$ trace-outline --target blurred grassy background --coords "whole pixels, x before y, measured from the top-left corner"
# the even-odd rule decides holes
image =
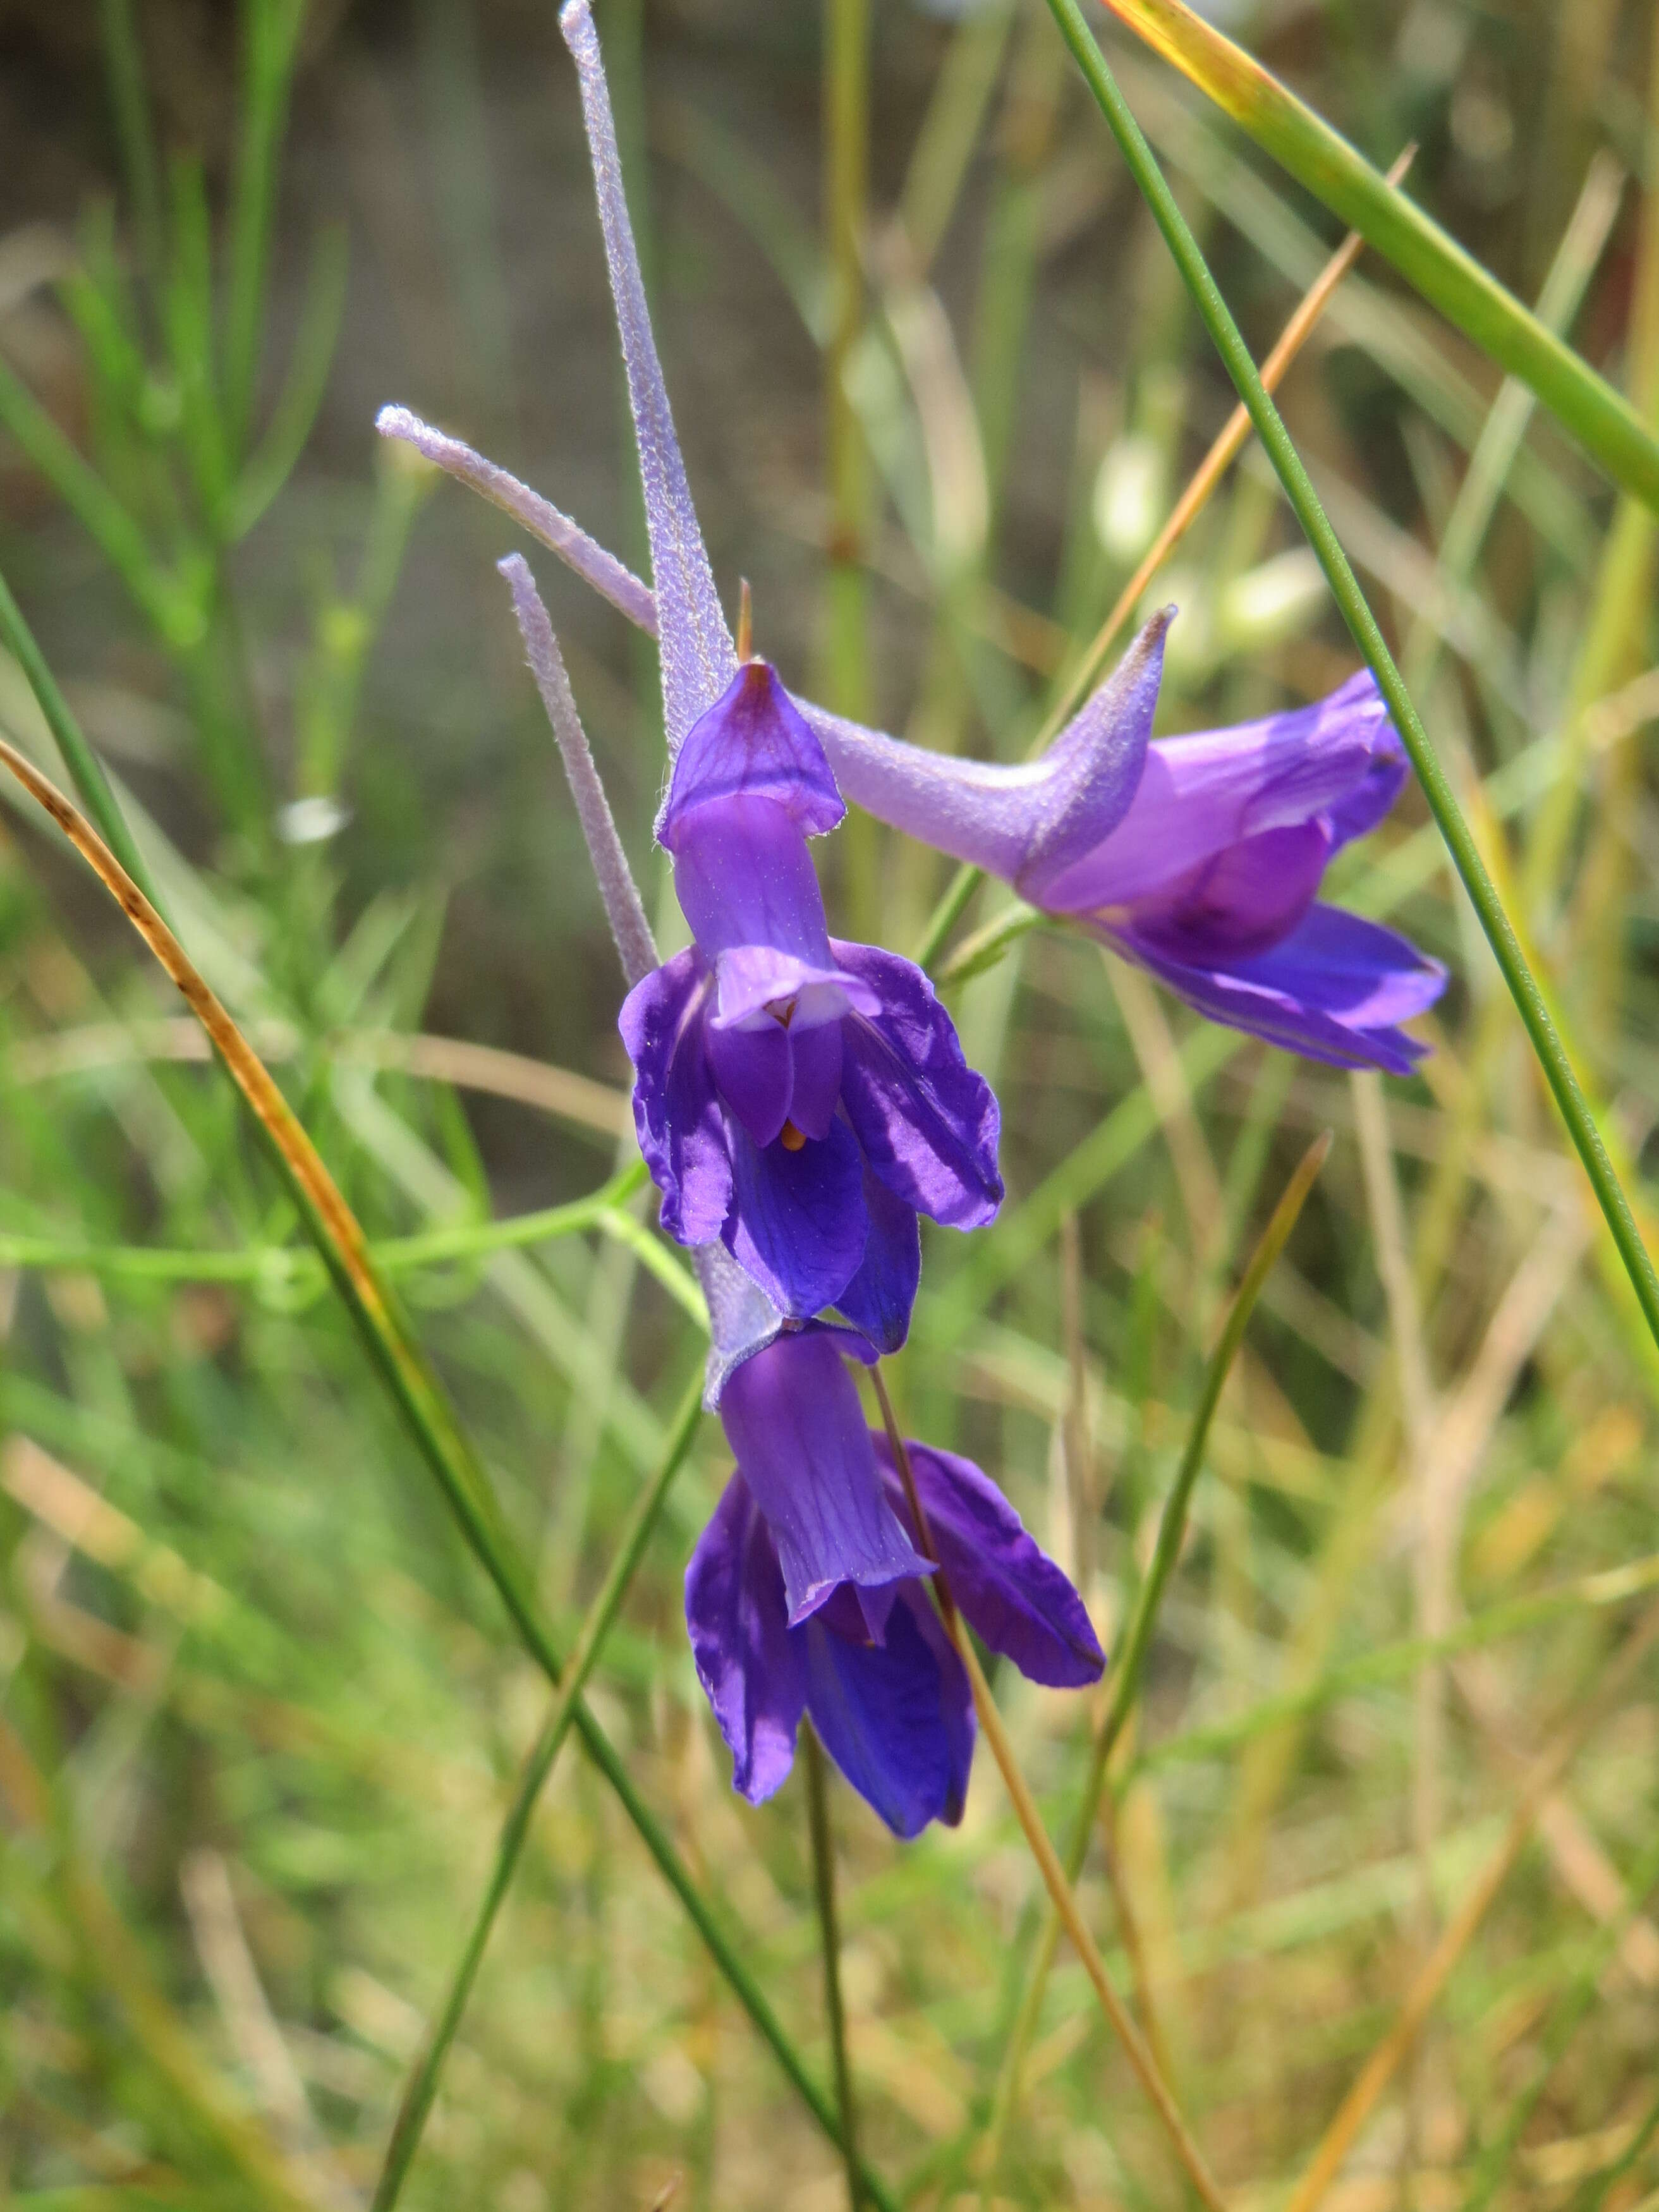
[[[659,1451],[702,1341],[664,1286],[613,1237],[503,1248],[490,1223],[583,1194],[629,1158],[615,962],[493,561],[510,526],[414,473],[370,427],[400,398],[490,453],[642,567],[642,528],[574,81],[550,0],[24,5],[0,12],[0,563],[99,745],[195,956],[270,1056],[370,1232],[453,1227],[459,1255],[401,1285],[572,1631]],[[1340,895],[1395,913],[1455,976],[1421,1080],[1380,1091],[1206,1030],[1079,939],[1044,935],[957,996],[968,1051],[1003,1098],[1010,1206],[974,1241],[939,1235],[896,1386],[908,1427],[974,1452],[1119,1625],[1145,1560],[1225,1285],[1314,1129],[1337,1144],[1269,1289],[1212,1442],[1139,1720],[1082,1894],[1231,2197],[1274,2203],[1503,1836],[1528,1763],[1587,1709],[1644,1585],[1583,1578],[1648,1560],[1655,1376],[1516,1021],[1410,796]],[[0,817],[0,2183],[22,2204],[360,2202],[460,1942],[546,1695],[418,1475],[226,1086],[72,857],[25,811]],[[930,743],[1015,757],[1232,403],[1151,224],[1036,0],[967,11],[881,1],[870,22],[867,207],[860,209],[856,1],[598,0],[660,337],[688,463],[723,590],[753,580],[760,648],[834,702]],[[1363,259],[1283,393],[1292,429],[1642,1177],[1656,1117],[1652,524],[1616,505],[1565,438],[1536,418],[1511,453],[1489,434],[1491,365]],[[815,2207],[844,2201],[833,2158],[717,1980],[617,1810],[574,1753],[556,1768],[410,2180],[408,2203]],[[1546,1798],[1328,2201],[1628,2211],[1658,2188],[1659,1925],[1643,1917],[1659,1808],[1659,1674],[1650,1661]],[[1420,143],[1409,188],[1525,299],[1554,270],[1576,345],[1652,414],[1659,403],[1651,8],[1457,1],[1231,8],[1236,33],[1381,164]],[[832,1800],[863,2139],[917,2203],[1139,2207],[1180,2184],[1079,1969],[1063,1951],[1000,2156],[985,2134],[1038,1886],[987,1758],[962,1827],[902,1849],[838,1787]],[[751,1813],[731,1796],[679,1619],[679,1577],[726,1471],[708,1424],[612,1635],[592,1698],[825,2079],[829,2070],[799,1783]],[[1354,658],[1267,471],[1249,450],[1153,590],[1180,605],[1159,728],[1176,732],[1318,695]],[[1327,219],[1168,73],[1112,34],[1113,60],[1259,356],[1335,234]],[[649,900],[676,926],[647,846],[661,763],[653,657],[547,557],[537,557],[573,681]],[[906,947],[945,871],[863,823],[822,854],[841,932]],[[1027,1769],[1057,1826],[1073,1802],[1088,1701],[999,1684]],[[147,185],[108,41],[134,25],[160,157]],[[0,657],[0,727],[49,760],[32,702]],[[1415,1667],[1410,1641],[1470,1617],[1469,1650]]]

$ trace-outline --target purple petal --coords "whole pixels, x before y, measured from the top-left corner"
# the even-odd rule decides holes
[[[675,890],[696,939],[708,957],[739,945],[772,947],[815,968],[828,969],[831,963],[822,894],[804,832],[777,805],[764,799],[741,796],[712,802],[694,811],[677,825]]]
[[[684,1584],[686,1621],[698,1675],[734,1761],[733,1788],[751,1803],[762,1802],[777,1790],[789,1773],[807,1686],[801,1643],[788,1629],[782,1578],[769,1535],[741,1475],[734,1474],[692,1554]]]
[[[736,669],[735,650],[720,608],[687,480],[653,340],[623,185],[609,95],[587,0],[567,0],[559,21],[577,69],[601,223],[627,374],[644,491],[658,620],[666,730],[671,754],[729,684]]]
[[[1276,829],[1242,840],[1204,862],[1170,893],[1141,902],[1133,911],[1133,926],[1138,938],[1158,944],[1173,957],[1201,966],[1228,963],[1234,958],[1268,950],[1295,929],[1316,897],[1331,849],[1329,833],[1322,820]]]
[[[759,1010],[790,1005],[808,1024],[837,1019],[852,1006],[872,1014],[879,1011],[879,997],[868,985],[832,964],[817,966],[763,943],[732,946],[715,955],[717,1021],[726,1025],[741,1023]]]
[[[1325,810],[1334,852],[1376,828],[1390,811],[1412,773],[1404,749],[1390,723],[1385,726],[1364,775],[1347,793]]]
[[[712,980],[694,949],[687,949],[641,981],[624,1000],[617,1024],[635,1072],[634,1115],[640,1148],[662,1197],[661,1222],[667,1233],[684,1244],[704,1244],[720,1235],[730,1210],[733,1184],[725,1121],[705,1049],[705,1001]]]
[[[1121,908],[1169,893],[1201,861],[1243,839],[1343,810],[1362,788],[1370,795],[1358,803],[1362,815],[1382,788],[1370,781],[1375,760],[1397,757],[1398,743],[1370,671],[1364,671],[1316,705],[1229,729],[1153,743],[1147,750],[1145,771],[1131,806],[1111,837],[1044,884],[1041,902],[1051,912],[1080,913],[1093,908]]]
[[[1034,762],[1012,765],[979,762],[931,752],[847,720],[806,702],[795,702],[823,744],[843,797],[922,842],[1014,882],[1030,867],[1042,878],[1103,842],[1125,816],[1141,775],[1161,671],[1164,635],[1171,610],[1146,624],[1113,678],[1095,694],[1047,754]]]
[[[859,1269],[836,1301],[840,1310],[884,1353],[896,1352],[905,1341],[920,1277],[921,1255],[917,1213],[866,1168],[862,1186],[870,1227]]]
[[[740,667],[721,697],[701,716],[680,747],[656,828],[657,839],[671,850],[676,850],[678,829],[686,816],[701,805],[737,797],[768,799],[778,805],[801,831],[815,836],[835,829],[846,811],[822,745],[787,696],[769,664],[753,659]]]
[[[862,1195],[862,1169],[857,1144],[844,1121],[836,1120],[825,1138],[790,1152],[780,1140],[759,1151],[733,1117],[726,1117],[726,1128],[735,1199],[723,1233],[726,1245],[742,1267],[787,1316],[805,1320],[836,1301],[862,1259],[867,1225]]]
[[[1081,1599],[1061,1570],[1039,1548],[1001,1492],[977,1466],[963,1458],[906,1441],[912,1474],[941,1568],[964,1615],[988,1646],[1010,1658],[1030,1680],[1054,1686],[1075,1688],[1098,1680],[1106,1662]],[[903,1510],[902,1486],[885,1437],[872,1437],[891,1503]]]
[[[857,1391],[832,1335],[809,1332],[787,1334],[738,1368],[726,1382],[720,1410],[723,1425],[750,1494],[765,1517],[781,1566],[790,1626],[793,1626],[822,1607],[842,1583],[873,1589],[929,1571],[885,1498]]]
[[[973,1747],[972,1694],[964,1673],[921,1594],[909,1585],[899,1591],[882,1645],[854,1644],[815,1620],[796,1632],[805,1648],[808,1711],[828,1753],[850,1784],[898,1837],[912,1838],[935,1818],[954,1826],[962,1814]]]
[[[1446,969],[1395,933],[1336,908],[1316,903],[1298,927],[1272,951],[1208,968],[1186,963],[1131,932],[1101,932],[1202,1013],[1275,1044],[1341,1067],[1374,1067],[1394,1074],[1408,1075],[1427,1049],[1395,1025],[1432,1006],[1445,985]]]
[[[793,1084],[793,1062],[789,1035],[780,1022],[763,1012],[741,1027],[711,1023],[705,1029],[705,1044],[712,1073],[726,1104],[738,1117],[753,1144],[763,1149],[778,1138],[790,1114]]]
[[[840,1097],[843,1058],[842,1018],[815,1021],[798,1010],[787,1030],[793,1060],[793,1086],[789,1117],[806,1137],[816,1139],[827,1135]]]
[[[837,966],[875,989],[882,1001],[879,1016],[849,1014],[843,1026],[842,1098],[857,1138],[875,1174],[909,1206],[948,1225],[969,1229],[993,1219],[1004,1193],[996,1163],[1000,1122],[998,1104],[985,1079],[967,1067],[954,1027],[925,975],[910,962],[879,949],[831,940]]]

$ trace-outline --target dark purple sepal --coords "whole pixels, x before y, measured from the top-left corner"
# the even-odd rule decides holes
[[[815,1620],[796,1632],[804,1644],[807,1710],[825,1747],[845,1778],[900,1838],[911,1839],[936,1818],[953,1826],[961,1818],[973,1747],[971,1692],[961,1664],[932,1617],[926,1596],[906,1586],[891,1608],[883,1644],[857,1644]]]
[[[833,1331],[787,1332],[734,1370],[727,1379],[720,1409],[723,1426],[749,1491],[768,1524],[782,1571],[790,1626],[796,1626],[828,1601],[840,1585],[870,1590],[930,1571],[886,1498],[857,1390]]]
[[[1397,1025],[1433,1005],[1446,984],[1446,969],[1398,934],[1344,910],[1316,902],[1296,929],[1279,945],[1258,955],[1200,964],[1201,958],[1134,932],[1102,933],[1202,1014],[1284,1048],[1340,1067],[1369,1068],[1408,1076],[1427,1049]]]
[[[863,1171],[858,1146],[845,1122],[836,1119],[825,1138],[790,1152],[780,1139],[761,1151],[733,1116],[725,1121],[734,1198],[722,1235],[729,1251],[786,1316],[803,1321],[836,1303],[861,1261],[868,1228],[862,1193]]]
[[[897,1352],[905,1341],[921,1274],[920,1223],[916,1212],[866,1167],[862,1189],[870,1226],[858,1271],[835,1302],[840,1310],[882,1353]]]
[[[699,1678],[733,1759],[733,1787],[750,1802],[759,1804],[775,1791],[789,1773],[807,1686],[800,1640],[788,1630],[783,1580],[765,1523],[740,1474],[733,1475],[694,1551],[684,1579],[686,1622]]]
[[[737,797],[769,799],[809,836],[833,830],[846,811],[822,744],[789,699],[769,664],[752,660],[742,665],[721,696],[694,724],[676,756],[671,782],[655,830],[659,842],[674,852],[681,823],[695,809]]]
[[[763,1014],[745,1025],[724,1026],[711,1021],[705,1027],[705,1047],[711,1073],[723,1099],[757,1147],[763,1150],[778,1138],[790,1114],[793,1086],[793,1057],[789,1036],[780,1023]]]
[[[874,1173],[908,1205],[946,1225],[965,1229],[983,1225],[994,1218],[1004,1192],[996,1163],[1000,1116],[991,1087],[965,1061],[954,1026],[919,967],[877,947],[830,940],[836,964],[878,993],[883,1011],[874,1017],[849,1012],[843,1024],[842,1101],[860,1144]]]
[[[626,997],[617,1025],[636,1074],[632,1104],[640,1148],[662,1198],[661,1221],[665,1232],[687,1246],[708,1243],[720,1236],[731,1207],[733,1187],[726,1126],[704,1043],[704,1003],[712,979],[694,947],[687,949],[642,979]]]
[[[1054,1687],[1080,1687],[1098,1680],[1106,1661],[1082,1600],[1064,1573],[1039,1547],[1001,1492],[977,1466],[966,1459],[907,1440],[912,1475],[940,1566],[963,1613],[987,1646],[1009,1658],[1028,1679]],[[872,1440],[894,1510],[908,1516],[902,1487],[886,1437],[872,1432]]]

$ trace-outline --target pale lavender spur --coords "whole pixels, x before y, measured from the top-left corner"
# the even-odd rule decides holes
[[[720,1410],[738,1468],[693,1555],[685,1581],[686,1617],[699,1675],[733,1759],[733,1786],[752,1803],[772,1796],[788,1774],[804,1711],[846,1778],[899,1836],[913,1837],[933,1819],[954,1824],[963,1811],[975,1736],[970,1686],[923,1584],[933,1571],[886,1437],[866,1428],[846,1358],[871,1358],[872,1350],[848,1332],[812,1328],[785,1334],[735,1369],[726,1381]],[[972,1462],[911,1443],[905,1447],[930,1541],[961,1610],[984,1642],[1039,1683],[1077,1687],[1098,1679],[1105,1661],[1081,1601],[1059,1568],[1041,1552],[994,1485]]]

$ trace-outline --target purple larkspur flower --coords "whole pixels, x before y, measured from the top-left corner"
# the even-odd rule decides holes
[[[920,969],[890,952],[830,939],[807,838],[833,828],[845,811],[821,747],[765,663],[749,662],[689,733],[678,755],[658,827],[696,942],[631,991],[619,1023],[636,1075],[633,1105],[641,1147],[662,1194],[663,1226],[690,1246],[720,1238],[787,1316],[802,1320],[833,1304],[886,1350],[902,1341],[921,1267],[917,1214],[965,1229],[990,1220],[1000,1201],[997,1103],[986,1083],[966,1066],[953,1027]]]
[[[841,787],[864,808],[1003,877],[1032,905],[1078,923],[1145,968],[1208,1018],[1334,1065],[1407,1074],[1426,1048],[1400,1026],[1437,1001],[1447,971],[1398,933],[1317,899],[1325,868],[1338,850],[1381,822],[1408,778],[1407,757],[1370,671],[1361,671],[1320,702],[1221,730],[1146,743],[1160,674],[1169,609],[1145,628],[1117,674],[1090,702],[1098,714],[1125,725],[1124,748],[1139,744],[1140,777],[1124,812],[1105,834],[1036,840],[985,861],[985,824],[945,816],[924,799],[927,773],[913,748],[811,708],[805,711],[835,762]]]
[[[700,1679],[733,1758],[733,1787],[754,1804],[773,1795],[788,1774],[803,1711],[846,1778],[899,1836],[913,1837],[935,1818],[954,1825],[965,1799],[975,1730],[970,1684],[923,1585],[932,1572],[886,1437],[867,1428],[844,1354],[871,1356],[848,1332],[814,1329],[785,1334],[730,1374],[720,1409],[738,1467],[688,1566],[685,1613]],[[912,1443],[905,1447],[927,1532],[961,1610],[985,1643],[1038,1682],[1073,1687],[1097,1680],[1105,1662],[1083,1603],[1062,1572],[1036,1546],[994,1484],[970,1462]]]
[[[695,945],[635,986],[620,1027],[635,1069],[635,1113],[642,1151],[662,1194],[665,1228],[693,1247],[719,1237],[785,1316],[803,1319],[834,1304],[886,1349],[903,1341],[919,1273],[918,1214],[965,1229],[990,1220],[1000,1202],[997,1105],[987,1084],[967,1068],[949,1018],[915,965],[878,949],[831,940],[807,840],[835,828],[845,811],[824,752],[765,663],[738,663],[692,503],[649,321],[621,179],[608,93],[587,0],[571,0],[560,18],[578,73],[644,484],[672,775],[657,825]]]

